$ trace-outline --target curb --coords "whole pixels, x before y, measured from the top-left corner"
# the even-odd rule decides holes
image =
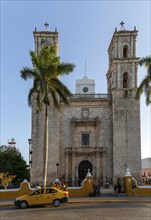
[[[72,201],[67,202],[71,204],[76,204],[76,203],[80,204],[85,203],[150,203],[151,205],[151,201],[149,201],[143,200],[145,201],[141,200],[94,200],[96,201],[92,200],[90,201],[74,201],[76,202]]]

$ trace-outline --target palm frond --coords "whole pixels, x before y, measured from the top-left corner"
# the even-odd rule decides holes
[[[59,108],[59,98],[58,100],[59,96],[65,104],[69,104],[68,102],[68,98],[66,97],[71,97],[72,95],[68,88],[58,79],[58,76],[63,75],[67,75],[71,72],[72,72],[75,66],[74,64],[66,63],[60,63],[60,57],[56,57],[56,48],[53,46],[47,47],[49,46],[44,46],[41,50],[39,54],[33,51],[30,51],[30,55],[32,60],[33,65],[33,69],[28,67],[24,67],[21,71],[21,77],[25,80],[32,78],[33,78],[33,86],[29,92],[28,99],[28,104],[30,107],[33,93],[35,98],[36,97],[38,109],[41,109],[43,103],[47,105],[49,105],[51,100],[50,101],[49,92],[51,95],[51,97],[54,103],[54,105],[58,110]]]
[[[143,80],[141,82],[138,88],[137,89],[135,98],[137,99],[135,100],[139,100],[142,94],[144,93],[146,97],[146,105],[149,105],[151,102],[151,56],[150,56],[140,59],[139,64],[140,66],[144,65],[147,69],[147,74]]]
[[[139,100],[140,98],[140,97],[144,91],[144,89],[146,85],[147,81],[146,83],[147,79],[146,81],[146,77],[141,81],[140,85],[137,90],[136,95],[136,99]]]
[[[31,88],[29,91],[28,96],[28,105],[31,106],[32,105],[33,95],[34,97],[35,88]]]
[[[59,101],[58,97],[59,98],[57,95],[56,90],[53,88],[50,89],[49,87],[49,92],[51,95],[52,100],[55,107],[55,108],[59,110],[60,108]]]
[[[20,71],[21,75],[20,74],[21,78],[23,78],[25,80],[33,78],[35,75],[36,77],[36,71],[33,69],[29,67],[22,67],[24,68]]]
[[[74,64],[62,63],[59,65],[58,66],[57,71],[58,75],[63,75],[61,76],[66,75],[67,75],[73,71],[75,67],[75,65]]]
[[[58,89],[62,92],[66,94],[64,95],[67,95],[69,98],[70,96],[71,98],[72,94],[68,88],[57,78],[52,78],[48,85],[51,87],[53,86],[57,91]]]
[[[142,66],[143,65],[147,68],[151,67],[151,56],[146,56],[148,57],[141,58],[139,62],[139,65]]]

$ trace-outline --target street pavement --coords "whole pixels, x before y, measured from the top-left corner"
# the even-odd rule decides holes
[[[151,204],[147,203],[111,203],[72,203],[74,204],[67,203],[63,203],[57,208],[50,205],[43,207],[32,207],[28,209],[18,209],[13,206],[3,207],[1,209],[0,219],[3,220],[39,220],[43,219],[44,220],[48,219],[53,220],[53,219],[58,220],[82,220],[137,220],[151,220]]]

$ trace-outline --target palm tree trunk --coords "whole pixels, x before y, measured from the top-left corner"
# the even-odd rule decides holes
[[[45,104],[45,127],[44,142],[44,169],[43,173],[44,175],[43,179],[44,183],[43,182],[44,187],[46,187],[47,179],[48,162],[48,141],[49,137],[48,132],[48,106],[49,105]]]

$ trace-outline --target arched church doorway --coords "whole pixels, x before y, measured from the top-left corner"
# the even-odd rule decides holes
[[[86,160],[85,160],[81,162],[80,161],[78,172],[79,176],[78,174],[79,178],[79,185],[81,185],[81,183],[85,178],[88,172],[88,169],[91,173],[92,171],[92,166],[91,162],[90,162]]]

